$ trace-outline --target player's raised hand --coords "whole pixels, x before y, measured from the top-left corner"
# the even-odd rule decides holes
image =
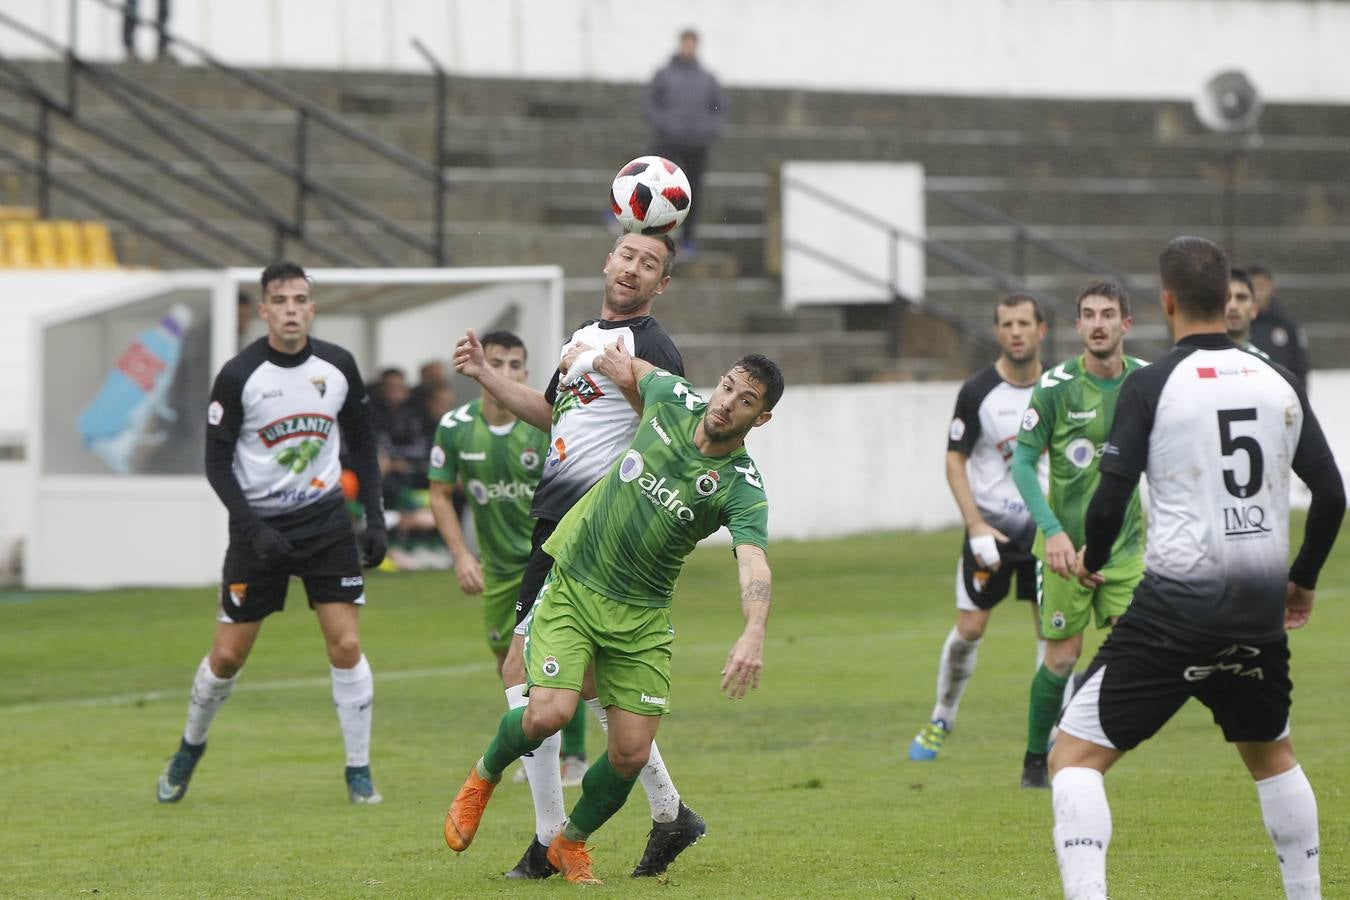
[[[1075,577],[1076,561],[1076,555],[1072,540],[1064,532],[1045,539],[1045,563],[1054,572],[1063,578],[1070,579]]]
[[[1314,597],[1314,591],[1303,587],[1291,581],[1287,586],[1286,600],[1285,604],[1286,608],[1284,623],[1286,630],[1294,630],[1302,627],[1309,622],[1312,610]]]
[[[602,356],[598,357],[595,362],[595,370],[608,377],[621,389],[635,389],[636,383],[632,369],[632,356],[624,344],[623,334],[619,334],[615,343],[606,345]]]
[[[469,329],[456,343],[453,358],[454,367],[457,372],[466,376],[477,379],[487,370],[483,349],[473,329]]]
[[[763,635],[746,632],[740,636],[730,652],[727,662],[722,671],[721,691],[725,691],[729,699],[742,699],[748,691],[758,688],[760,674],[763,666]]]

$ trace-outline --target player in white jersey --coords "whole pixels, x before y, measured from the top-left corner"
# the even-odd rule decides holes
[[[956,622],[944,642],[939,661],[935,704],[928,723],[911,742],[907,756],[914,761],[934,760],[955,723],[962,694],[975,669],[978,650],[993,608],[1005,598],[1016,579],[1016,598],[1029,601],[1038,646],[1037,666],[1043,651],[1037,616],[1035,559],[1031,552],[1036,526],[1012,478],[1010,466],[1022,418],[1041,370],[1039,347],[1047,328],[1037,299],[1027,293],[1013,293],[1000,298],[995,307],[995,334],[1001,356],[961,385],[949,432],[946,459],[946,478],[967,529],[956,573]]]
[[[1287,370],[1233,344],[1225,332],[1224,310],[1229,288],[1229,265],[1224,251],[1202,238],[1179,237],[1160,256],[1163,311],[1177,345],[1164,360],[1130,374],[1123,386],[1101,466],[1101,480],[1087,511],[1077,578],[1086,586],[1096,585],[1139,476],[1148,473],[1150,500],[1145,573],[1128,608],[1086,672],[1086,679],[1063,714],[1049,764],[1053,779],[1054,841],[1066,898],[1106,898],[1106,852],[1112,830],[1102,775],[1125,753],[1152,736],[1193,696],[1205,705],[1254,778],[1264,821],[1276,850],[1287,897],[1320,897],[1319,846],[1316,800],[1291,746],[1288,630],[1308,623],[1318,574],[1331,550],[1345,510],[1345,491],[1335,461],[1299,380]],[[1288,501],[1292,470],[1308,484],[1312,498],[1300,553],[1289,565]]]
[[[520,419],[550,434],[550,445],[532,509],[537,519],[517,609],[517,627],[502,672],[509,708],[525,706],[524,621],[554,562],[543,546],[567,511],[608,471],[637,433],[641,400],[634,388],[623,389],[595,370],[565,381],[557,372],[544,393],[504,378],[485,365],[481,346],[471,330],[456,346],[454,358],[457,371],[474,378]],[[676,251],[670,237],[624,234],[617,239],[606,259],[602,317],[582,323],[562,350],[572,362],[578,345],[600,348],[615,345],[621,337],[633,356],[680,376],[684,365],[677,348],[651,313],[655,300],[669,285]],[[656,876],[706,831],[704,820],[682,802],[655,744],[640,777],[654,819],[648,843],[633,875]],[[547,846],[562,829],[566,816],[559,778],[559,739],[555,734],[522,760],[530,785],[536,813],[535,838],[509,877],[546,878],[555,871],[547,862]],[[589,676],[582,692],[585,705],[607,730],[607,719]]]
[[[260,313],[268,332],[224,365],[213,386],[207,414],[206,471],[209,482],[229,512],[230,541],[225,556],[213,647],[196,672],[183,738],[156,786],[160,803],[181,800],[204,749],[210,723],[231,692],[267,616],[284,608],[290,576],[301,577],[324,636],[331,668],[332,692],[346,748],[348,795],[353,803],[377,803],[382,799],[372,784],[369,760],[373,675],[360,646],[357,613],[365,601],[362,561],[340,484],[343,441],[351,454],[366,518],[362,550],[366,567],[378,566],[387,548],[376,447],[363,380],[351,355],[339,346],[308,337],[315,309],[305,271],[295,263],[279,262],[262,271]]]

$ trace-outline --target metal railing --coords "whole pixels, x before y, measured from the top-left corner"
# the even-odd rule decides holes
[[[31,126],[10,115],[0,115],[0,125],[34,143],[32,158],[6,148],[0,155],[36,178],[36,204],[43,216],[51,214],[53,189],[78,199],[109,219],[200,264],[227,264],[198,248],[185,254],[186,242],[172,239],[145,216],[126,211],[87,187],[85,178],[64,177],[56,170],[65,166],[125,193],[155,211],[183,221],[188,228],[253,261],[284,256],[289,243],[327,264],[392,266],[394,259],[368,232],[393,239],[424,254],[432,265],[445,266],[447,74],[421,42],[414,45],[433,68],[436,124],[433,162],[425,162],[309,101],[266,76],[227,65],[200,47],[165,31],[168,47],[193,54],[200,62],[283,106],[295,116],[294,158],[289,160],[256,146],[187,107],[119,72],[115,66],[86,61],[77,52],[1,12],[0,25],[24,36],[64,60],[65,96],[38,83],[17,62],[0,56],[0,88],[35,103],[36,121]],[[359,146],[392,164],[399,172],[429,185],[432,196],[432,234],[422,235],[315,174],[309,156],[315,126]],[[134,166],[149,170],[225,210],[264,225],[271,234],[271,247],[264,247],[215,225],[201,212],[137,184],[136,180],[55,136],[54,120],[124,156]],[[81,115],[81,87],[92,87],[141,125],[154,140],[166,143],[181,156],[177,161]],[[284,209],[221,164],[212,149],[224,148],[288,181],[294,196],[289,209]],[[346,253],[336,249],[330,239],[318,240],[313,225],[313,211],[321,212],[350,246]],[[122,13],[122,4],[111,0],[86,1]],[[70,0],[71,36],[80,0]]]
[[[785,189],[798,192],[886,236],[887,254],[886,279],[860,268],[836,255],[798,239],[784,238],[783,249],[802,253],[848,277],[874,288],[880,288],[889,294],[892,310],[888,349],[892,356],[898,356],[900,309],[906,306],[921,308],[924,314],[941,320],[960,333],[985,345],[993,345],[994,341],[987,323],[976,324],[960,314],[923,303],[905,295],[901,286],[900,247],[903,242],[921,248],[925,254],[985,283],[1001,293],[1022,292],[1035,296],[1041,304],[1047,319],[1067,314],[1070,308],[1059,299],[1028,287],[1024,280],[987,264],[945,242],[910,232],[827,191],[796,178],[784,178],[781,183]]]

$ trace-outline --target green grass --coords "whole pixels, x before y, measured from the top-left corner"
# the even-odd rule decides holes
[[[377,683],[373,770],[386,802],[370,809],[347,805],[341,776],[343,759],[319,631],[296,583],[290,611],[270,619],[237,689],[215,723],[209,748],[185,801],[172,807],[155,803],[152,784],[181,732],[191,674],[209,645],[215,600],[210,589],[0,596],[0,896],[138,896],[389,897],[571,894],[576,888],[557,881],[516,885],[500,878],[528,844],[533,820],[526,787],[507,783],[499,789],[472,850],[456,856],[441,841],[442,814],[463,774],[491,736],[504,705],[471,601],[460,595],[449,573],[373,577],[361,627]],[[773,547],[775,594],[763,685],[747,700],[733,703],[718,695],[719,669],[741,626],[734,565],[725,547],[698,550],[685,570],[677,599],[673,707],[658,740],[686,800],[709,820],[708,838],[682,856],[664,881],[628,879],[651,821],[641,789],[593,841],[596,873],[616,895],[675,897],[1058,897],[1048,794],[1018,788],[1033,647],[1025,606],[995,614],[954,733],[936,764],[909,764],[905,747],[930,710],[937,653],[954,616],[951,595],[957,534],[931,535],[901,534]],[[1250,780],[1201,707],[1191,703],[1159,736],[1128,757],[1107,777],[1115,828],[1109,863],[1113,898],[1280,897],[1279,873]],[[1319,795],[1325,894],[1350,891],[1350,726],[1344,712],[1350,550],[1342,546],[1325,572],[1312,625],[1294,636],[1295,742]],[[593,722],[589,738],[593,754],[602,744]]]

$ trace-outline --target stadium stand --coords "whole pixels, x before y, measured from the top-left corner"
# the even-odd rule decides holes
[[[889,355],[885,331],[892,313],[882,306],[824,307],[788,312],[779,304],[776,172],[780,160],[915,160],[926,167],[928,235],[1054,296],[1070,297],[1093,273],[1018,239],[1018,232],[1064,241],[1128,274],[1142,292],[1135,349],[1145,356],[1162,348],[1161,324],[1151,301],[1155,248],[1180,231],[1218,236],[1227,212],[1225,181],[1236,158],[1235,235],[1238,260],[1258,258],[1279,272],[1282,297],[1308,329],[1314,365],[1340,358],[1350,336],[1341,324],[1342,246],[1350,227],[1349,189],[1329,177],[1350,147],[1350,108],[1272,105],[1264,113],[1261,147],[1234,158],[1231,141],[1205,131],[1184,103],[982,99],[744,89],[728,91],[733,112],[705,191],[699,255],[686,266],[661,308],[696,380],[713,377],[729,343],[750,332],[765,352],[793,359],[805,382],[958,376],[988,351],[933,318],[907,311],[903,316],[898,359]],[[615,166],[646,148],[646,128],[637,112],[641,85],[456,78],[450,93],[448,255],[452,265],[560,263],[568,273],[567,320],[591,315],[599,285],[597,245],[603,245],[603,195]],[[403,74],[277,72],[279,83],[426,160],[432,157],[431,78]],[[289,159],[296,154],[297,116],[264,99],[239,104],[237,85],[220,73],[196,67],[138,69],[137,78],[257,147]],[[369,152],[315,137],[307,143],[308,170],[422,234],[434,211],[425,185]],[[943,261],[929,258],[927,302],[983,328],[991,286]],[[262,195],[292,204],[294,188],[277,173],[223,149],[216,162]],[[194,201],[194,209],[220,232],[270,246],[270,225],[215,203]],[[157,168],[104,149],[98,161],[160,195],[190,199]],[[138,240],[132,256],[125,226],[111,224],[127,263],[167,267],[193,264],[152,240]],[[144,126],[91,90],[82,105],[84,117],[121,134]],[[426,265],[426,257],[372,223],[363,235],[398,264]],[[193,233],[192,246],[221,264],[256,265],[210,234]],[[317,240],[342,240],[346,225],[312,208],[305,224]],[[57,194],[52,201],[58,214],[78,219],[93,213],[76,197]],[[198,165],[169,143],[150,136],[171,166]],[[185,223],[156,214],[163,231],[181,234]],[[29,63],[37,78],[52,77],[50,64]],[[127,196],[127,209],[149,214],[143,201]],[[31,191],[31,178],[19,172],[20,191]]]

